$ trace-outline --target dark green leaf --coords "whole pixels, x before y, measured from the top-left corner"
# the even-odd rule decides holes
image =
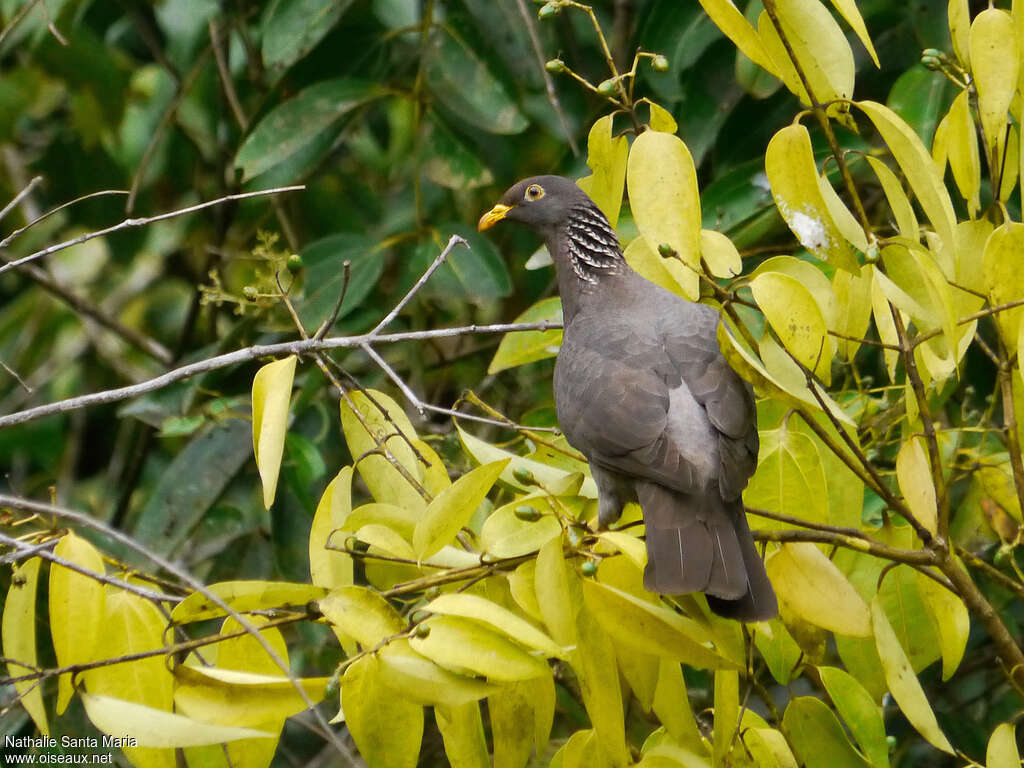
[[[902,74],[893,86],[887,102],[888,106],[907,122],[922,139],[927,147],[931,145],[935,130],[939,121],[948,109],[956,93],[954,86],[941,72],[933,72],[918,63]]]
[[[263,30],[262,56],[265,67],[273,68],[285,68],[306,55],[334,26],[351,4],[352,0],[274,0],[265,15],[262,26]]]
[[[346,78],[336,78],[311,85],[294,97],[277,106],[259,122],[244,142],[235,159],[236,166],[243,169],[245,179],[250,179],[302,150],[322,132],[358,105],[374,97],[378,92],[376,85]]]
[[[463,42],[444,29],[435,36],[427,53],[426,68],[426,81],[434,98],[460,120],[468,122],[485,131],[498,134],[515,134],[524,130],[528,123],[501,83],[494,76],[480,57]]]

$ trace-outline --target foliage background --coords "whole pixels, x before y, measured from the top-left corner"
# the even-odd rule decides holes
[[[607,98],[543,67],[557,55],[594,86],[608,77],[607,63],[587,14],[566,10],[538,22],[537,6],[516,0],[340,0],[110,2],[0,0],[0,201],[31,189],[2,220],[6,234],[62,203],[103,189],[129,191],[83,200],[37,223],[0,251],[6,261],[133,216],[147,216],[240,192],[304,183],[303,191],[233,202],[82,243],[24,269],[0,273],[0,414],[149,379],[170,368],[246,346],[296,338],[273,275],[280,271],[304,327],[311,333],[329,316],[344,284],[341,262],[351,261],[351,279],[331,336],[350,336],[372,330],[455,233],[467,239],[389,328],[415,330],[509,321],[554,292],[551,269],[523,269],[537,245],[529,233],[509,227],[482,238],[472,225],[512,181],[542,171],[585,176],[588,129],[609,110]],[[257,360],[188,379],[147,395],[0,429],[0,489],[18,497],[44,499],[91,514],[210,583],[234,579],[308,582],[310,527],[318,499],[339,468],[352,462],[328,380],[312,363],[299,365],[275,503],[266,511],[251,447],[250,390]],[[795,96],[739,54],[694,1],[617,0],[592,4],[618,67],[628,69],[636,48],[665,55],[665,72],[640,61],[634,89],[671,112],[698,168],[704,227],[726,233],[743,253],[746,274],[769,256],[801,250],[773,203],[764,175],[766,146],[801,107]],[[877,69],[851,32],[858,98],[888,103],[928,145],[958,91],[946,76],[920,64],[922,48],[952,51],[945,1],[859,3],[881,64]],[[468,388],[502,414],[529,426],[552,426],[551,359],[489,372],[500,336],[469,333],[380,348],[389,364],[425,403],[454,408]],[[1021,711],[985,631],[974,624],[958,676],[943,684],[936,663],[920,672],[939,724],[965,757],[983,762],[991,732]],[[955,540],[988,562],[1017,535],[1012,503],[986,517],[984,499],[961,464],[952,487]],[[972,346],[955,381],[933,393],[939,407],[984,431],[999,418],[996,365]],[[295,672],[328,675],[342,654],[323,626],[301,622],[287,632]],[[964,764],[927,746],[888,699],[884,709],[894,765]],[[900,404],[888,389],[882,352],[863,346],[853,369],[835,382],[835,392],[871,390],[878,413]],[[456,478],[472,467],[448,414],[414,415],[416,428]],[[360,349],[330,355],[347,376],[403,400],[380,365]],[[322,747],[297,718],[286,725],[275,765],[306,765]],[[589,723],[569,687],[560,685],[552,747]],[[708,672],[687,672],[693,708],[706,726],[716,690]],[[850,163],[873,221],[885,220],[884,195],[861,161]],[[1011,594],[982,579],[981,585],[1017,638],[1024,611]],[[892,479],[901,436],[889,426],[870,454]],[[535,444],[494,425],[471,425],[473,433],[517,452]],[[52,722],[54,733],[95,733],[80,704]],[[781,709],[788,697],[823,690],[813,672],[772,690]],[[7,706],[0,721],[5,734],[32,734],[33,724],[20,707]],[[152,568],[114,540],[82,531],[106,554],[143,568]],[[428,726],[419,764],[444,765],[440,735]],[[838,128],[842,146],[861,151],[878,144],[869,127],[858,135]],[[634,707],[627,722],[637,743],[656,725]],[[885,504],[869,491],[862,522],[878,525]],[[800,642],[834,660],[834,644],[821,634]],[[809,119],[819,169],[829,147]],[[626,211],[618,226],[625,242],[637,233]],[[1020,220],[1019,192],[1005,202],[1011,219]],[[764,322],[740,306],[744,318],[760,330]],[[292,253],[302,256],[297,270],[284,269]],[[755,20],[762,6],[754,0],[745,14]],[[993,327],[980,331],[994,345]]]

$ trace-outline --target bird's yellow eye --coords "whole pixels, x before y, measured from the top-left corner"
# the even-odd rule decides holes
[[[533,184],[526,189],[525,198],[530,201],[537,200],[543,197],[545,193],[543,188],[539,185]]]

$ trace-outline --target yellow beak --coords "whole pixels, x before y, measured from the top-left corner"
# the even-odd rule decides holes
[[[497,204],[480,218],[478,225],[478,231],[483,231],[491,227],[498,222],[506,217],[507,213],[511,210],[512,206],[501,204]]]

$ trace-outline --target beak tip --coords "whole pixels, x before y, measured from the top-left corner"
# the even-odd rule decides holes
[[[477,229],[482,232],[490,228],[500,221],[505,218],[511,207],[503,204],[498,204],[482,215],[478,223]]]

